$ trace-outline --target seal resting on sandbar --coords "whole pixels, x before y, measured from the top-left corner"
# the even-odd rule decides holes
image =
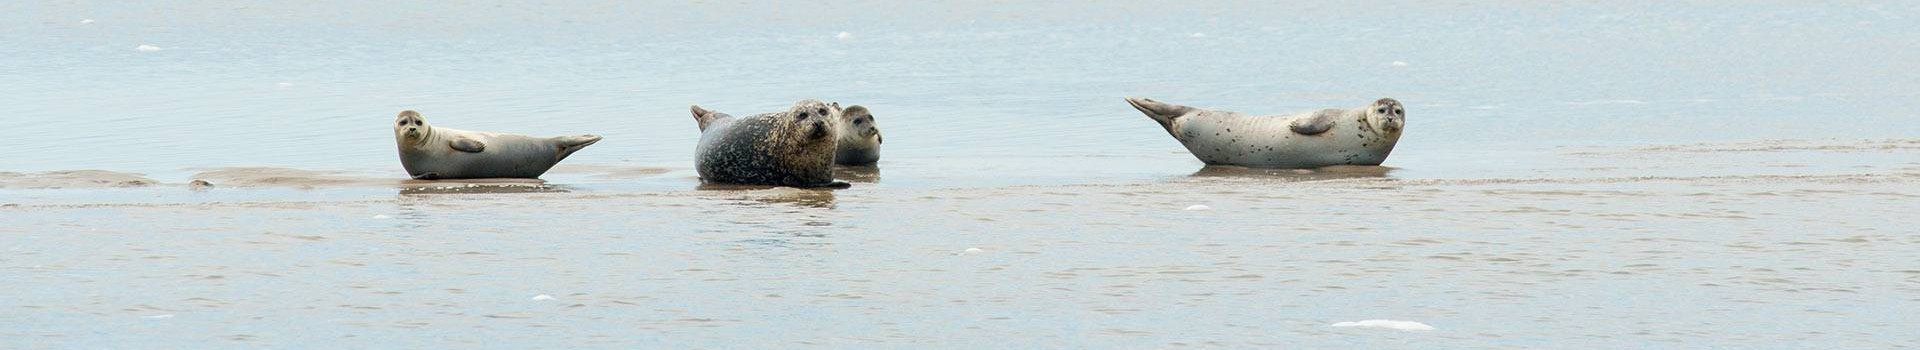
[[[695,154],[695,168],[704,182],[714,184],[762,185],[813,188],[846,188],[849,184],[833,180],[833,167],[839,128],[835,121],[840,111],[833,106],[817,100],[801,100],[784,112],[766,113],[740,118],[694,105],[691,111],[702,132]]]
[[[394,126],[394,131],[402,166],[412,178],[424,180],[494,178],[536,178],[573,153],[602,139],[595,135],[566,136],[545,138],[520,135],[457,130],[430,126],[418,112],[407,110],[399,113]]]
[[[1382,98],[1366,106],[1352,109],[1328,109],[1291,115],[1269,116],[1251,116],[1236,112],[1210,110],[1167,103],[1145,98],[1126,98],[1130,104],[1159,124],[1198,158],[1209,165],[1231,165],[1262,168],[1315,168],[1334,165],[1379,165],[1385,160],[1402,134],[1405,112],[1400,102],[1390,98]]]

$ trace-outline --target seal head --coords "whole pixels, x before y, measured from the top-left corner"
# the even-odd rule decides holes
[[[396,140],[400,145],[417,145],[425,142],[432,133],[432,128],[417,111],[410,110],[404,110],[397,115],[394,128]]]
[[[1392,135],[1395,139],[1405,126],[1405,110],[1401,103],[1391,98],[1381,98],[1371,105],[1367,115],[1368,124],[1385,135]]]
[[[835,163],[841,165],[870,165],[876,163],[879,158],[879,148],[883,142],[883,138],[875,123],[874,117],[866,107],[858,105],[853,105],[843,110],[838,119],[840,129],[836,150]]]

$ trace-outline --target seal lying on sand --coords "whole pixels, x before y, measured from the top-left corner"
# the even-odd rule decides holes
[[[1266,168],[1314,168],[1333,165],[1379,165],[1385,160],[1400,137],[1404,126],[1404,108],[1397,100],[1382,98],[1365,107],[1350,109],[1330,109],[1285,116],[1251,116],[1235,112],[1209,110],[1166,103],[1144,98],[1127,98],[1128,102],[1158,123],[1200,160],[1211,165],[1231,165]]]
[[[838,130],[835,121],[839,114],[835,107],[817,100],[801,100],[784,112],[768,113],[740,118],[695,106],[690,109],[702,132],[696,151],[695,168],[706,183],[805,187],[849,187],[847,183],[834,181],[832,176]]]
[[[394,130],[402,165],[412,178],[426,180],[447,179],[502,178],[536,178],[573,153],[602,139],[599,135],[588,135],[541,138],[521,135],[466,131],[430,126],[416,111],[406,110],[397,115]]]
[[[883,138],[875,124],[875,120],[867,108],[859,105],[853,105],[843,110],[839,119],[839,135],[836,148],[835,163],[841,165],[871,165],[877,163]]]

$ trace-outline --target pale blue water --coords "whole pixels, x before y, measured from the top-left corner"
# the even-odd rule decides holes
[[[144,174],[167,185],[132,189],[1,190],[0,227],[0,282],[33,289],[0,295],[7,347],[919,347],[1548,347],[1920,347],[1916,309],[1917,233],[1899,221],[1915,212],[1920,146],[1920,3],[1471,3],[1329,4],[1256,2],[625,3],[469,4],[389,2],[118,3],[18,1],[0,3],[0,173],[95,169]],[[666,169],[662,175],[616,179],[563,171],[545,177],[570,194],[417,197],[384,188],[184,190],[180,185],[202,170],[230,167],[278,167],[402,178],[388,122],[402,109],[419,110],[437,126],[541,135],[592,133],[607,137],[564,164]],[[1263,115],[1352,106],[1391,96],[1408,105],[1408,130],[1387,163],[1387,178],[1315,187],[1260,177],[1190,178],[1202,165],[1122,99],[1128,95]],[[887,138],[879,180],[825,198],[693,193],[691,103],[738,115],[774,111],[806,97],[870,106]],[[1327,324],[1373,318],[1409,319],[1435,324],[1433,333],[1327,328]],[[564,300],[553,306],[519,306],[538,293]],[[1214,219],[1177,209],[1212,202]]]
[[[1127,3],[1123,4],[646,4],[450,6],[441,4],[327,3],[141,5],[20,2],[4,5],[0,94],[0,155],[10,171],[97,169],[146,173],[160,180],[184,181],[191,168],[258,166],[399,172],[387,121],[401,109],[416,109],[441,126],[545,135],[596,133],[608,138],[568,162],[687,168],[696,132],[686,108],[695,103],[738,114],[771,111],[807,97],[870,105],[888,136],[887,159],[924,163],[887,168],[905,183],[922,175],[965,173],[939,182],[953,184],[1072,171],[1079,179],[1141,179],[1166,171],[1197,167],[1175,142],[1119,99],[1135,95],[1254,114],[1362,105],[1378,97],[1398,97],[1410,106],[1410,129],[1388,164],[1414,175],[1444,177],[1490,169],[1452,165],[1487,158],[1526,157],[1562,146],[1604,146],[1782,139],[1881,139],[1920,136],[1913,114],[1920,104],[1920,44],[1913,3],[1833,6],[1599,4],[1364,5]],[[967,170],[1008,157],[1045,159],[1025,175]],[[1074,162],[1088,156],[1121,157],[1123,161]]]

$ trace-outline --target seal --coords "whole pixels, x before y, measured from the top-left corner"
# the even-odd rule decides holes
[[[421,180],[495,178],[536,178],[570,155],[601,140],[600,136],[586,135],[543,138],[520,135],[469,131],[432,127],[417,111],[405,110],[397,116],[394,131],[402,166],[412,178]]]
[[[1126,98],[1131,105],[1159,124],[1200,160],[1210,165],[1230,165],[1261,168],[1315,168],[1334,165],[1379,165],[1385,160],[1402,134],[1405,112],[1400,102],[1390,98],[1382,98],[1365,107],[1350,109],[1329,109],[1283,116],[1251,116],[1235,112],[1210,110],[1161,102],[1145,98]]]
[[[843,110],[838,121],[840,127],[835,156],[835,163],[839,165],[860,166],[876,164],[879,159],[880,155],[880,146],[883,142],[883,138],[875,123],[874,117],[866,107],[858,105],[853,105]]]
[[[783,112],[759,114],[741,118],[693,105],[691,111],[702,132],[695,154],[695,167],[704,182],[711,184],[765,185],[778,186],[844,188],[851,185],[833,180],[833,166],[839,129],[835,121],[839,114],[836,107],[817,100],[801,100]]]

